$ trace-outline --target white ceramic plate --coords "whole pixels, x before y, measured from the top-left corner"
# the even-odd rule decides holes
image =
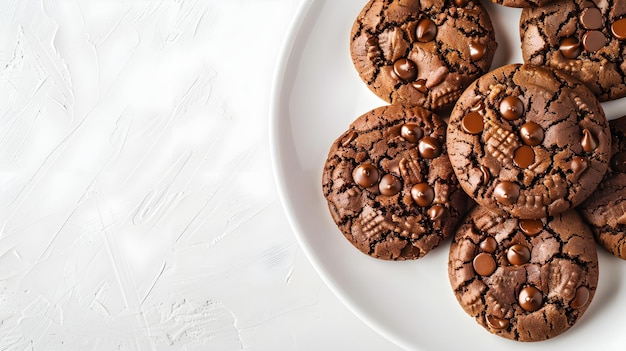
[[[350,60],[348,41],[351,25],[366,0],[310,0],[304,2],[289,34],[276,73],[271,110],[270,132],[272,159],[281,198],[292,226],[305,253],[328,285],[351,310],[375,330],[405,349],[432,350],[551,350],[565,348],[576,350],[624,350],[626,346],[626,262],[613,257],[600,250],[600,283],[594,300],[584,316],[571,330],[552,340],[529,344],[510,341],[490,334],[474,322],[459,306],[450,288],[447,275],[447,258],[449,241],[422,259],[410,262],[388,262],[371,258],[361,253],[345,240],[332,221],[321,191],[321,176],[324,162],[331,144],[348,126],[352,120],[371,109],[386,104],[371,93],[358,76]],[[521,62],[518,28],[520,10],[506,8],[484,1],[496,29],[499,47],[492,68],[513,62]],[[626,99],[603,105],[611,119],[626,113]]]

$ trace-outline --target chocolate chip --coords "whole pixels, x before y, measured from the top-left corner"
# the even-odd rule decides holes
[[[487,315],[486,320],[489,327],[493,329],[500,330],[508,328],[509,324],[509,320],[496,317],[491,315]]]
[[[582,11],[580,18],[580,21],[584,28],[593,30],[600,29],[603,25],[603,17],[601,11],[597,8],[587,8]]]
[[[516,203],[519,196],[519,188],[516,184],[507,181],[503,181],[494,188],[494,196],[499,203],[506,205],[512,205]]]
[[[578,39],[574,38],[565,38],[560,41],[560,45],[559,49],[562,55],[566,58],[571,59],[575,59],[579,56],[582,51],[580,43]]]
[[[461,125],[464,131],[470,134],[476,135],[481,133],[483,131],[484,125],[483,117],[477,112],[471,112],[465,116],[461,121]]]
[[[378,182],[379,177],[379,173],[376,167],[371,164],[361,164],[355,168],[353,174],[353,178],[356,184],[364,188],[368,188],[374,185]]]
[[[470,56],[473,61],[477,61],[483,58],[486,52],[486,46],[480,43],[476,42],[470,42],[469,46],[470,50]]]
[[[385,174],[381,179],[379,183],[379,190],[382,195],[391,196],[395,195],[401,191],[402,185],[400,180],[396,177],[390,174]]]
[[[624,173],[626,173],[626,152],[619,152],[614,155],[611,159],[610,163],[611,167],[611,169],[617,172]]]
[[[412,61],[405,58],[401,58],[394,63],[393,66],[394,73],[401,79],[408,82],[415,80],[417,76],[417,68],[416,64]]]
[[[417,41],[424,43],[429,42],[435,39],[437,32],[437,27],[435,23],[431,20],[427,18],[424,18],[419,21],[416,27],[415,35],[416,34]]]
[[[529,248],[522,244],[513,244],[507,251],[507,259],[510,264],[515,265],[522,265],[530,261],[531,253]]]
[[[569,307],[576,309],[580,308],[586,305],[588,301],[590,296],[590,292],[588,288],[584,286],[580,286],[576,291],[575,297],[574,298],[571,302]]]
[[[531,312],[538,310],[542,306],[543,302],[543,295],[541,291],[536,288],[532,286],[527,286],[521,290],[518,297],[518,301],[522,309],[526,311]]]
[[[521,168],[525,169],[529,167],[530,165],[534,163],[535,155],[534,151],[531,147],[527,145],[523,145],[515,150],[513,160],[516,165]]]
[[[543,227],[543,223],[542,220],[538,219],[522,219],[524,220],[519,220],[519,226],[523,233],[530,237],[534,237],[535,236],[542,231]]]
[[[500,113],[502,117],[506,119],[511,121],[516,119],[522,116],[524,112],[524,107],[522,101],[516,97],[512,96],[507,96],[509,97],[504,98],[500,104]]]
[[[436,139],[431,137],[425,137],[419,141],[418,148],[419,151],[422,156],[427,159],[432,159],[438,157],[442,151],[440,142]]]
[[[411,143],[417,143],[419,139],[423,136],[423,132],[421,128],[416,124],[408,123],[410,124],[404,124],[401,128],[401,136],[406,140]]]
[[[440,205],[433,205],[428,211],[429,218],[433,221],[443,218],[443,215],[444,217],[446,213],[446,209],[444,206]]]
[[[611,26],[611,31],[613,36],[619,40],[626,40],[626,18],[622,18],[614,22]]]
[[[469,1],[470,0],[453,0],[454,4],[458,7],[462,7],[466,5]]]
[[[482,184],[485,185],[488,183],[491,178],[491,174],[489,170],[486,166],[482,165],[479,168],[482,174],[481,181]]]
[[[341,145],[344,147],[348,146],[350,143],[356,139],[358,135],[355,131],[351,131],[351,132],[347,134],[341,142]]]
[[[588,129],[584,129],[582,133],[583,133],[582,140],[581,138],[581,143],[582,147],[585,152],[590,152],[594,151],[597,147],[598,146],[597,142],[592,134]]]
[[[434,199],[434,190],[429,184],[425,183],[421,183],[414,185],[411,189],[410,193],[412,198],[417,205],[421,207],[426,207],[430,205]]]
[[[539,145],[543,141],[544,137],[544,131],[542,127],[537,124],[533,122],[526,122],[520,129],[520,135],[522,140],[526,145],[535,146]]]
[[[596,30],[592,30],[587,32],[583,35],[582,42],[585,49],[590,52],[595,52],[599,50],[605,46],[607,39],[602,32]]]
[[[495,251],[497,247],[497,242],[494,237],[490,236],[486,238],[479,244],[480,249],[485,252],[490,253],[496,252]]]
[[[423,94],[425,94],[428,92],[428,88],[426,86],[426,80],[422,79],[419,79],[413,83],[413,87]]]
[[[473,264],[474,271],[478,274],[482,276],[488,276],[492,274],[496,269],[496,263],[494,259],[490,254],[484,253],[479,253],[474,259],[472,264]]]
[[[574,175],[575,180],[578,180],[580,176],[588,167],[588,162],[586,158],[579,156],[575,156],[570,163],[570,168],[572,171]]]

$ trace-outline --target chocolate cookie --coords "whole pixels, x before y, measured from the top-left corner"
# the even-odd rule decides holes
[[[436,115],[421,107],[405,108],[396,105],[377,108],[356,119],[347,131],[336,140],[330,149],[323,173],[322,181],[323,191],[332,217],[345,237],[361,251],[376,258],[396,260],[421,258],[452,234],[456,224],[467,208],[467,196],[458,185],[446,153],[445,138],[445,123]]]
[[[597,189],[579,208],[582,215],[590,225],[597,241],[605,248],[615,256],[626,259],[626,116],[609,122],[612,138],[612,147],[610,165],[609,169]]]
[[[591,194],[602,178],[608,166],[610,146],[608,123],[598,101],[587,87],[568,75],[547,68],[513,64],[501,67],[478,79],[464,92],[452,112],[447,133],[447,141],[449,156],[460,183],[464,190],[479,203],[499,213],[507,212],[518,218],[539,218],[560,213],[579,204]]]
[[[489,70],[497,46],[489,15],[477,0],[371,0],[364,7],[354,23],[351,33],[350,51],[353,62],[361,78],[375,94],[387,102],[411,106],[422,106],[432,110],[438,110],[452,106],[467,85]]]
[[[546,65],[567,72],[585,83],[601,101],[612,100],[626,96],[626,2],[622,0],[562,0],[544,7],[524,9],[521,16],[521,26],[522,49],[524,62],[536,65]]]
[[[481,206],[472,209],[455,235],[450,250],[448,267],[450,282],[456,297],[463,309],[488,331],[505,338],[521,341],[539,341],[555,337],[572,327],[581,317],[595,294],[598,278],[598,265],[596,248],[592,234],[574,209],[548,219],[520,220],[496,214]]]

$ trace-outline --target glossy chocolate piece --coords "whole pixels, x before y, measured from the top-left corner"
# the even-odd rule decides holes
[[[373,186],[378,183],[379,173],[377,168],[371,164],[361,164],[355,168],[353,174],[353,178],[356,184],[364,188],[368,188]]]

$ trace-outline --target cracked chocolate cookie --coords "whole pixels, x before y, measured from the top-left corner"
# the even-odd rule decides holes
[[[598,101],[587,87],[568,75],[548,68],[514,64],[501,67],[483,76],[470,85],[456,104],[451,115],[447,132],[448,153],[459,182],[465,191],[480,204],[498,213],[507,212],[518,218],[540,218],[560,213],[577,206],[591,194],[602,178],[608,166],[610,146],[610,138],[607,120]]]
[[[622,0],[562,0],[544,7],[523,9],[520,21],[522,48],[524,62],[536,65],[545,65],[567,72],[585,83],[601,101],[612,100],[626,96],[626,2]]]
[[[496,214],[481,206],[472,209],[454,236],[450,249],[448,266],[450,282],[456,297],[463,309],[488,331],[502,337],[519,341],[539,341],[555,337],[572,327],[583,315],[595,293],[598,279],[598,265],[596,248],[592,233],[574,210],[544,219],[521,220]]]
[[[331,146],[322,176],[323,192],[333,219],[346,238],[361,251],[376,258],[393,260],[416,259],[424,256],[452,234],[455,226],[467,208],[467,196],[458,185],[447,156],[445,142],[445,124],[438,116],[421,107],[405,108],[394,105],[377,108],[356,119],[345,132]]]
[[[605,176],[594,193],[578,207],[580,212],[590,225],[596,239],[600,244],[615,256],[626,259],[626,116],[609,122],[612,138],[610,166]]]
[[[390,103],[412,106],[421,106],[435,111],[451,107],[467,85],[489,70],[497,46],[491,22],[487,12],[477,0],[371,0],[364,7],[353,24],[350,47],[352,60],[361,78],[376,95]]]

